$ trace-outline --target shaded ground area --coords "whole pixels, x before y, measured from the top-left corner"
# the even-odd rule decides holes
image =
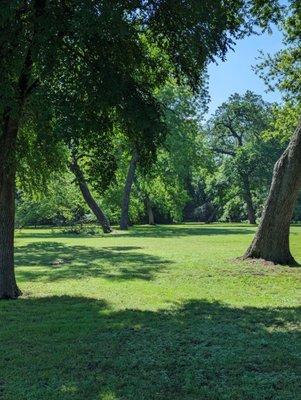
[[[65,235],[62,231],[40,230],[25,230],[17,234],[16,265],[17,277],[25,295],[18,301],[0,301],[0,400],[247,400],[295,400],[300,398],[301,364],[300,311],[298,296],[300,288],[300,268],[279,267],[254,263],[243,263],[235,258],[241,254],[250,242],[254,228],[242,225],[179,225],[175,226],[136,227],[125,233],[118,232],[109,236]],[[301,260],[300,244],[301,228],[295,227],[291,236],[293,252]]]
[[[96,248],[88,246],[67,246],[61,243],[48,241],[31,243],[24,246],[17,247],[15,252],[16,266],[20,266],[18,273],[22,278],[30,280],[47,279],[51,281],[67,279],[80,279],[86,277],[103,277],[109,279],[125,280],[130,279],[139,279],[150,280],[156,272],[164,272],[164,266],[169,264],[170,262],[159,257],[147,254],[134,252],[142,248],[137,246],[123,246]],[[29,270],[23,271],[22,266],[29,266],[33,267]],[[34,267],[46,267],[46,270],[36,269]],[[54,264],[59,261],[58,265]]]
[[[128,237],[148,237],[163,238],[174,237],[197,236],[224,235],[247,234],[251,235],[254,231],[254,227],[249,227],[245,225],[240,225],[238,224],[230,226],[217,225],[192,224],[188,225],[157,225],[152,227],[148,226],[137,226],[127,232],[121,232],[117,230],[111,235],[106,236],[112,239],[118,237],[124,237],[125,235]],[[52,230],[44,230],[32,232],[31,230],[23,230],[20,234],[22,238],[54,238],[65,238],[66,234],[60,229],[54,229]],[[69,237],[77,238],[79,235],[70,233]],[[101,229],[99,229],[99,234],[101,235]]]
[[[8,400],[61,399],[123,399],[226,400],[257,399],[289,400],[297,399],[301,389],[298,374],[301,361],[298,357],[296,324],[301,311],[297,308],[269,309],[246,308],[240,309],[232,308],[218,302],[210,302],[199,300],[190,301],[168,310],[156,311],[127,310],[113,311],[105,301],[64,296],[47,298],[22,300],[5,304],[1,309],[1,319],[7,322],[2,326],[1,349],[1,397]]]

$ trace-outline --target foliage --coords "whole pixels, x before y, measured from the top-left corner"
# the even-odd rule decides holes
[[[34,196],[25,191],[19,190],[18,193],[17,202],[16,225],[20,227],[35,225],[58,225],[71,224],[75,222],[79,222],[89,211],[84,203],[76,186],[73,184],[71,175],[67,173],[62,176],[58,176],[50,181],[45,192]]]
[[[145,162],[153,158],[157,147],[164,138],[164,126],[161,121],[162,109],[153,92],[172,77],[197,89],[202,81],[204,72],[209,61],[224,57],[235,38],[251,31],[251,26],[258,24],[262,26],[278,14],[276,0],[233,1],[199,2],[136,0],[125,1],[117,0],[93,1],[88,0],[61,2],[51,2],[43,0],[25,1],[14,0],[2,4],[0,23],[1,35],[0,44],[1,58],[0,73],[2,90],[0,100],[1,126],[5,126],[6,117],[17,120],[19,128],[26,128],[26,135],[19,135],[19,154],[26,158],[34,173],[40,174],[44,169],[39,169],[25,150],[33,144],[31,134],[49,139],[56,148],[56,143],[78,141],[85,147],[91,148],[91,143],[102,142],[115,123],[120,124],[134,146],[139,148]],[[60,148],[50,153],[58,161],[61,156]],[[47,179],[48,166],[42,178]],[[39,157],[34,155],[34,160],[38,161]]]
[[[270,137],[274,137],[282,143],[287,144],[292,136],[297,126],[301,113],[301,104],[294,104],[290,102],[285,102],[282,106],[276,107],[274,113],[273,124],[271,128],[268,133]]]
[[[235,94],[231,96],[228,101],[220,106],[209,121],[206,128],[208,145],[211,150],[216,163],[215,172],[206,180],[211,199],[219,210],[219,215],[222,220],[238,221],[246,218],[246,201],[247,203],[246,191],[249,192],[249,200],[253,203],[257,216],[260,216],[262,208],[270,183],[274,164],[283,150],[283,139],[271,134],[274,106],[263,101],[262,97],[248,91],[243,95]]]
[[[277,53],[273,56],[263,56],[262,63],[258,65],[257,70],[260,75],[268,85],[271,90],[277,88],[282,91],[286,99],[291,101],[295,104],[300,104],[301,100],[301,45],[301,39],[300,35],[301,25],[301,6],[299,0],[291,0],[288,15],[282,25],[282,29],[284,34],[284,40],[285,48]]]
[[[17,186],[23,191],[34,196],[45,192],[49,183],[58,179],[59,175],[63,176],[66,171],[66,167],[69,155],[66,147],[63,142],[54,137],[53,134],[45,129],[38,129],[36,125],[29,123],[34,121],[29,121],[20,130],[18,145],[18,157],[17,180]]]
[[[1,99],[1,110],[18,108],[14,102],[16,87],[27,54],[31,59],[28,75],[28,97],[22,115],[18,147],[18,186],[22,191],[23,210],[31,210],[29,194],[38,188],[43,192],[47,182],[56,180],[57,172],[65,173],[70,152],[76,151],[88,182],[113,222],[117,222],[121,195],[129,148],[137,147],[141,153],[141,161],[148,167],[140,170],[131,205],[132,221],[142,221],[144,217],[144,200],[147,195],[158,213],[171,221],[178,221],[192,215],[195,208],[214,203],[222,219],[245,219],[245,207],[241,200],[240,173],[248,174],[252,179],[252,191],[258,215],[269,182],[273,161],[289,134],[289,123],[280,119],[296,118],[298,106],[287,104],[286,110],[278,107],[274,133],[259,126],[271,111],[256,95],[249,93],[239,106],[245,109],[245,122],[266,134],[258,141],[249,139],[254,132],[248,132],[244,148],[237,150],[232,165],[223,157],[211,160],[196,122],[196,99],[204,101],[206,89],[206,67],[209,61],[224,57],[235,38],[251,32],[255,25],[266,27],[268,21],[277,21],[280,17],[277,1],[264,1],[190,2],[116,1],[113,7],[110,1],[92,2],[88,1],[70,2],[63,7],[58,4],[40,1],[20,3],[16,1],[4,7],[1,18],[3,61],[1,75],[4,90]],[[288,42],[296,49],[298,20],[297,11],[286,22]],[[38,206],[34,218],[30,218],[31,222],[40,223],[43,207]],[[66,221],[77,220],[76,209],[70,207],[72,215],[61,218]],[[45,221],[56,220],[55,212],[48,213]],[[195,98],[189,86],[195,90],[201,90],[201,96]],[[159,148],[157,162],[151,167],[157,148]],[[60,216],[60,202],[56,199],[54,203]],[[235,112],[235,98],[232,107],[228,114]],[[210,177],[204,178],[203,171],[208,170]],[[287,123],[286,134],[279,133]],[[221,191],[220,179],[224,182],[224,191]],[[116,172],[116,181],[109,187]],[[122,135],[123,147],[118,149]],[[230,139],[226,144],[233,147]],[[293,6],[298,10],[297,1]]]
[[[179,87],[171,83],[157,94],[165,105],[165,123],[168,129],[168,134],[165,141],[158,151],[156,162],[147,169],[138,167],[136,180],[132,191],[130,209],[130,219],[132,223],[146,223],[146,202],[150,201],[157,222],[174,222],[186,220],[209,221],[213,220],[228,221],[243,221],[247,219],[247,209],[242,193],[241,173],[246,174],[250,180],[253,204],[259,219],[268,190],[274,163],[289,139],[298,120],[299,107],[288,102],[281,106],[265,104],[260,97],[248,92],[246,98],[235,95],[217,111],[217,116],[209,121],[209,131],[204,135],[205,130],[200,124],[200,103],[187,87]],[[115,132],[113,141],[109,140],[101,144],[104,150],[102,158],[93,151],[84,153],[84,148],[77,147],[80,162],[94,197],[108,216],[112,224],[118,224],[123,187],[130,158],[128,140],[121,130]],[[81,195],[73,183],[70,175],[65,174],[62,182],[53,171],[47,178],[51,180],[50,189],[44,197],[35,196],[35,200],[31,200],[32,191],[27,189],[29,180],[18,180],[18,186],[22,194],[17,206],[18,224],[24,225],[31,224],[69,224],[82,221],[94,221],[93,217],[82,203]],[[222,129],[219,121],[226,121],[228,106],[233,118],[244,109],[243,119],[236,121],[235,129],[244,133],[242,146],[238,146],[227,130]],[[100,169],[111,164],[104,157],[118,161],[114,175],[114,181],[101,179],[109,177],[106,172],[103,176]],[[214,145],[223,150],[235,153],[231,155],[211,152]],[[65,155],[60,159],[65,160],[69,153],[66,146],[62,147]],[[252,110],[256,105],[258,109],[254,120]],[[296,210],[294,220],[300,220],[300,213]],[[66,193],[61,193],[63,187]]]
[[[188,87],[180,87],[173,84],[168,84],[157,94],[165,107],[164,121],[166,125],[168,134],[165,141],[158,151],[157,161],[147,172],[141,171],[138,175],[137,183],[138,189],[141,194],[142,199],[150,201],[157,215],[165,216],[166,219],[174,222],[182,220],[184,207],[188,202],[190,198],[188,191],[192,176],[196,168],[199,168],[202,163],[202,140],[199,128],[199,115],[203,108],[204,95],[195,97]]]

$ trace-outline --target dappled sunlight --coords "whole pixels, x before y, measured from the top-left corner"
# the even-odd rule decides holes
[[[162,273],[172,261],[152,255],[134,251],[142,248],[137,246],[108,247],[100,248],[85,246],[72,246],[61,243],[46,241],[48,242],[34,242],[17,248],[15,253],[16,263],[18,270],[18,274],[22,279],[35,280],[39,279],[52,281],[66,279],[80,279],[86,277],[102,277],[107,279],[124,280],[138,279],[147,280],[151,280],[156,273]],[[34,267],[27,270],[22,270],[22,267]],[[58,259],[58,265],[54,265]]]
[[[212,225],[192,224],[154,227],[133,227],[123,236],[89,236],[52,235],[51,231],[26,230],[26,237],[18,234],[16,254],[17,273],[25,293],[19,302],[0,303],[0,316],[7,322],[2,326],[1,341],[6,343],[3,356],[9,370],[15,371],[14,379],[6,377],[5,392],[10,399],[16,392],[16,387],[21,387],[28,395],[40,393],[39,400],[54,398],[78,400],[84,399],[139,400],[142,392],[146,399],[198,400],[203,399],[218,400],[279,398],[290,400],[298,391],[297,366],[300,362],[296,349],[300,315],[296,294],[298,268],[280,267],[254,262],[242,262],[232,257],[249,241],[254,229],[243,225]],[[300,235],[299,228],[293,230]]]

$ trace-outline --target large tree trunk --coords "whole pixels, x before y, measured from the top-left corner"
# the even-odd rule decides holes
[[[289,230],[294,208],[301,185],[301,119],[299,125],[288,147],[275,165],[272,183],[269,195],[264,210],[258,231],[251,245],[244,256],[244,258],[259,258],[271,261],[277,264],[294,264],[296,263],[290,251],[289,242]]]
[[[35,16],[31,34],[25,36],[25,31],[21,33],[25,38],[28,36],[28,40],[23,42],[26,53],[16,88],[14,83],[10,89],[14,91],[14,100],[15,104],[10,104],[1,117],[0,146],[0,299],[16,299],[21,293],[16,283],[14,268],[14,233],[15,211],[15,190],[16,168],[16,146],[20,120],[26,100],[33,91],[38,83],[38,81],[31,82],[32,58],[32,48],[37,31],[36,23],[43,14],[46,5],[44,0],[38,0],[33,3],[34,16]],[[23,29],[23,25],[19,20],[17,23],[16,35],[19,29]],[[36,54],[38,53],[38,46],[35,50]],[[6,45],[10,46],[9,41]]]
[[[124,188],[121,211],[120,228],[122,230],[127,230],[129,225],[129,214],[130,196],[132,187],[135,177],[136,168],[138,159],[138,153],[135,151],[132,156],[130,163]]]
[[[255,224],[256,222],[256,218],[255,211],[253,203],[252,194],[251,194],[249,178],[247,175],[243,174],[241,175],[243,187],[243,198],[247,206],[248,218],[250,224]]]
[[[7,115],[4,122],[4,128],[0,137],[0,299],[16,299],[21,293],[16,283],[14,268],[14,229],[15,207],[15,186],[16,164],[16,142],[18,130],[18,124]]]
[[[148,221],[149,225],[155,225],[155,220],[153,211],[151,202],[148,196],[145,201],[146,205],[147,213],[148,217]]]
[[[76,158],[74,157],[70,165],[70,169],[74,174],[84,199],[91,210],[97,219],[97,220],[102,227],[104,233],[111,233],[112,231],[109,221],[105,214],[95,200],[92,195],[85,179],[82,171],[79,166]]]

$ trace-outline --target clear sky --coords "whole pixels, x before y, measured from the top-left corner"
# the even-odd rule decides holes
[[[273,54],[282,47],[282,35],[275,27],[272,34],[265,33],[259,36],[253,35],[237,42],[234,51],[230,51],[227,56],[227,61],[223,62],[219,62],[219,65],[211,64],[209,67],[209,91],[211,99],[209,106],[209,115],[214,112],[217,107],[227,100],[230,95],[236,92],[243,93],[248,89],[253,91],[258,94],[261,94],[266,101],[280,101],[281,97],[279,93],[266,93],[266,87],[264,83],[255,73],[251,68],[258,63],[259,49],[267,53]]]

